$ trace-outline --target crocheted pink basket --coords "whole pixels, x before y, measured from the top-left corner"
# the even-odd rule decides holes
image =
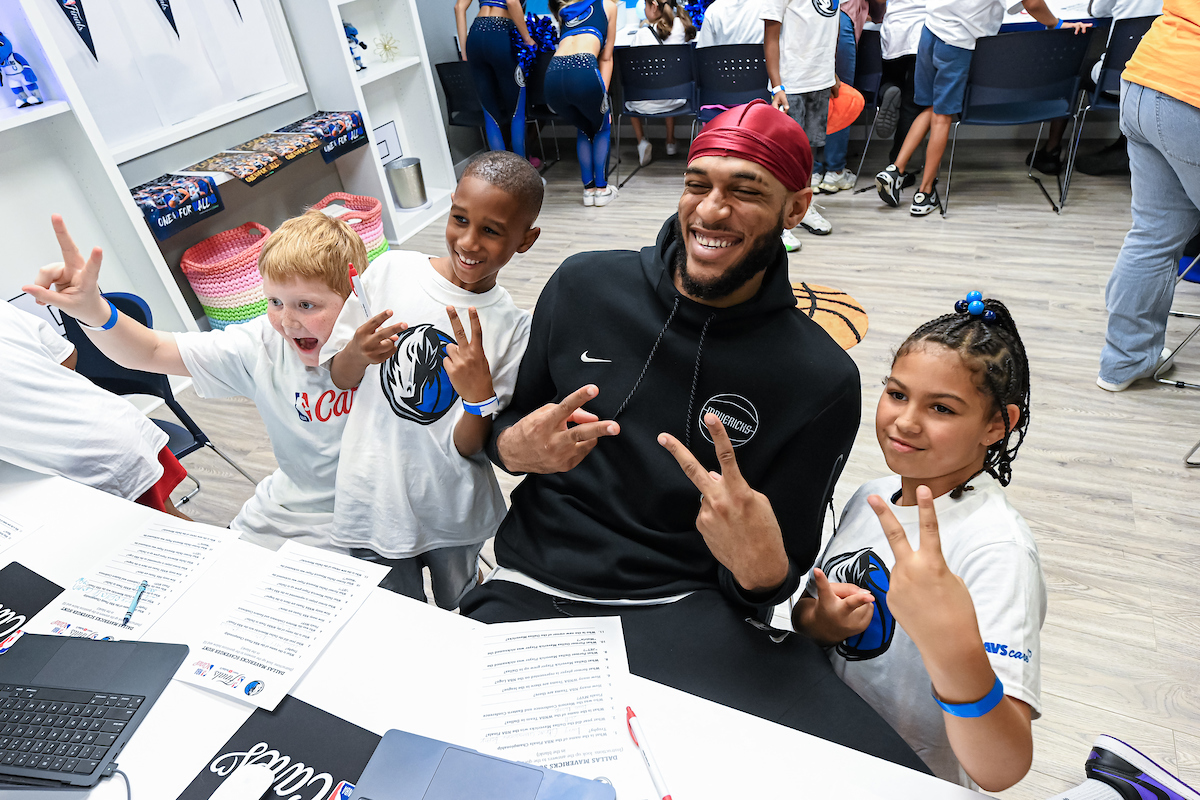
[[[321,210],[334,203],[339,203],[348,210],[337,217],[347,223],[363,240],[369,253],[373,250],[386,250],[383,233],[382,216],[382,203],[374,197],[354,195],[342,192],[330,194],[314,205],[312,209]]]
[[[187,249],[182,257],[181,267],[214,328],[223,328],[232,321],[245,321],[265,313],[266,305],[261,276],[257,265],[262,246],[271,232],[266,227],[254,222],[248,222],[240,227],[217,234]]]

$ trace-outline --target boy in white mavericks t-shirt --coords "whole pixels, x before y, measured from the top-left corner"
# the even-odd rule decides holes
[[[446,231],[448,255],[438,258],[416,252],[393,251],[380,256],[362,278],[363,297],[347,299],[323,358],[331,358],[331,373],[338,386],[359,389],[343,439],[343,457],[338,469],[334,540],[357,555],[392,567],[380,586],[424,602],[423,568],[429,567],[435,602],[453,610],[477,579],[476,560],[482,544],[496,532],[506,507],[492,467],[482,450],[491,428],[492,415],[508,404],[528,339],[531,319],[496,282],[497,272],[517,253],[530,249],[541,230],[531,227],[542,205],[542,181],[530,163],[508,151],[490,151],[468,164],[454,194]],[[401,322],[381,328],[390,316]],[[374,314],[368,320],[362,299]]]
[[[244,396],[254,401],[267,429],[279,469],[264,479],[229,526],[247,540],[276,550],[285,540],[336,550],[331,543],[335,480],[342,434],[355,393],[338,389],[317,359],[350,290],[348,264],[367,265],[367,252],[362,240],[347,224],[314,210],[284,222],[264,243],[258,265],[268,303],[268,314],[221,331],[173,334],[151,330],[123,315],[116,315],[112,329],[88,331],[89,338],[111,359],[131,369],[191,377],[200,397]],[[55,280],[58,291],[45,290],[43,299],[84,322],[100,325],[114,312],[98,291],[98,263]]]

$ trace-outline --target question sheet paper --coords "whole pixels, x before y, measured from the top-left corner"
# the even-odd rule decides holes
[[[197,633],[188,658],[176,674],[175,678],[273,711],[345,623],[356,613],[370,592],[389,571],[386,566],[288,541],[281,547],[266,574],[215,618],[212,626]]]
[[[481,675],[482,752],[590,778],[617,775],[632,745],[626,728],[624,683],[629,673],[620,618],[615,616],[489,624],[478,631]]]

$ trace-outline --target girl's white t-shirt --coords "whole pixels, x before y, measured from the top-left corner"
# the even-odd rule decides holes
[[[788,94],[800,94],[831,88],[835,83],[835,59],[840,23],[838,5],[831,0],[761,0],[761,19],[781,22],[780,43],[780,75]]]
[[[876,599],[874,616],[867,630],[829,649],[828,654],[836,673],[896,730],[939,778],[975,788],[955,757],[946,734],[942,711],[931,696],[931,682],[916,646],[887,609],[887,588],[895,557],[867,497],[874,493],[887,500],[914,549],[920,549],[918,508],[890,502],[902,483],[897,475],[864,483],[846,505],[839,526],[817,563],[831,582],[853,583],[872,592]],[[964,580],[971,594],[989,662],[1004,686],[1005,694],[1029,704],[1036,720],[1040,715],[1040,630],[1045,618],[1047,595],[1038,553],[1031,531],[1019,513],[1009,504],[1000,484],[986,472],[969,482],[974,488],[955,501],[947,494],[934,500],[943,553],[950,570]],[[816,592],[810,573],[809,594]]]
[[[291,344],[273,328],[265,315],[221,331],[175,334],[175,339],[185,366],[192,375],[196,393],[205,398],[243,396],[253,401],[264,423],[279,467],[262,481],[230,525],[244,539],[275,550],[288,540],[326,549],[342,550],[331,543],[336,473],[343,432],[356,391],[337,389],[326,366],[306,367]]]
[[[470,458],[461,457],[452,441],[455,427],[464,410],[443,365],[444,345],[455,341],[446,306],[454,306],[470,337],[469,305],[478,310],[495,391],[502,410],[511,399],[520,362],[528,342],[531,316],[516,306],[507,291],[499,285],[484,293],[472,293],[450,283],[435,270],[428,255],[409,251],[390,251],[376,259],[362,275],[362,286],[373,313],[389,309],[394,312],[389,324],[405,321],[410,327],[401,334],[396,354],[380,365],[367,367],[345,429],[338,478],[333,539],[342,546],[368,548],[388,558],[407,558],[433,549],[481,543],[494,534],[506,510],[491,463],[482,452]],[[358,298],[350,296],[320,357],[324,364],[345,346],[366,318]]]
[[[880,29],[882,53],[884,59],[889,60],[916,54],[926,17],[926,0],[888,0],[887,6]]]
[[[76,348],[43,320],[8,303],[0,301],[0,363],[4,371],[3,389],[0,393],[0,460],[40,473],[58,475],[129,500],[136,500],[156,483],[164,472],[158,457],[169,436],[124,398],[102,389],[83,376],[61,365]]]
[[[925,24],[933,34],[947,44],[974,51],[977,39],[996,35],[1001,27],[1006,7],[1006,0],[927,0]]]

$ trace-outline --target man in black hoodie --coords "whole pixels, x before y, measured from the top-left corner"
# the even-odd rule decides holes
[[[540,295],[511,403],[495,420],[489,454],[498,467],[526,475],[494,540],[500,570],[463,600],[462,612],[484,622],[611,614],[621,615],[630,668],[636,674],[919,770],[925,767],[898,735],[834,674],[819,646],[796,635],[776,643],[767,627],[774,606],[788,599],[818,555],[824,513],[856,434],[861,409],[857,366],[820,326],[796,310],[779,230],[797,224],[810,203],[811,153],[799,125],[758,100],[715,118],[693,142],[678,214],[665,223],[654,248],[573,255],[553,275]]]

